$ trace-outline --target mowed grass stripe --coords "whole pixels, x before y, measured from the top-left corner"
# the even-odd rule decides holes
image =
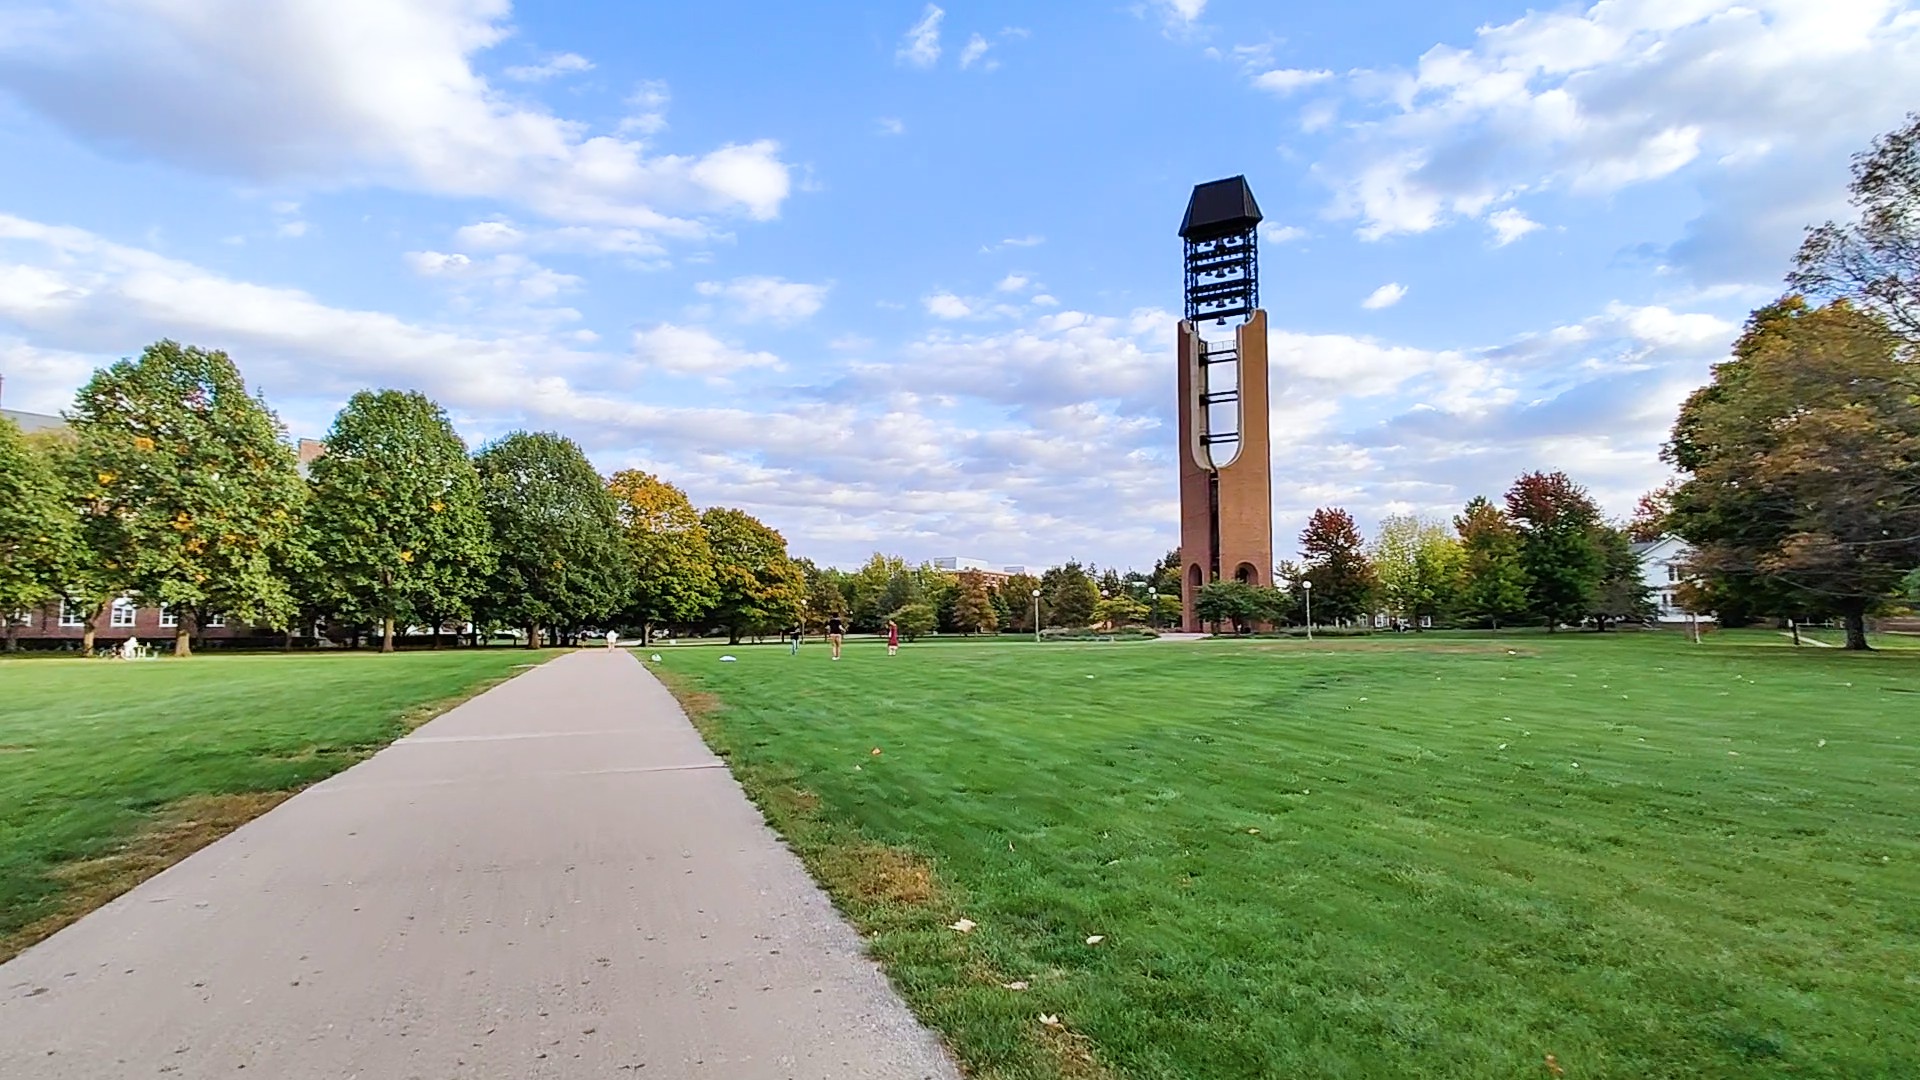
[[[1336,642],[1068,645],[849,651],[846,661],[748,648],[737,665],[669,655],[668,666],[726,704],[712,719],[734,759],[817,797],[817,816],[842,834],[928,856],[953,911],[978,922],[961,961],[922,960],[904,984],[976,1067],[997,1076],[1053,1076],[1046,1055],[1022,1055],[1007,1028],[1055,1011],[1119,1074],[1137,1077],[1380,1076],[1490,1077],[1540,1074],[1548,1052],[1573,1076],[1901,1075],[1919,1046],[1920,862],[1911,689],[1920,670],[1912,657],[1764,647],[1754,635],[1718,635],[1695,647],[1672,635],[1522,635]],[[1006,1016],[952,1010],[944,1001],[988,990],[1019,1001]],[[1000,990],[993,978],[1031,980],[1025,995]]]
[[[0,908],[1,961],[276,804],[281,797],[348,767],[449,705],[549,655],[506,648],[397,654],[217,655],[139,663],[43,658],[0,661]]]

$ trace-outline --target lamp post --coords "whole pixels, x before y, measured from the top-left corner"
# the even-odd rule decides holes
[[[1311,642],[1313,635],[1313,625],[1311,613],[1311,596],[1312,584],[1311,580],[1305,580],[1301,583],[1304,591],[1307,626],[1307,640]]]
[[[1040,597],[1042,592],[1038,589],[1033,589],[1031,595],[1033,600],[1034,620],[1034,636],[1037,644],[1041,639],[1040,614]]]
[[[1149,628],[1157,631],[1157,587],[1149,586],[1147,591],[1149,596]]]

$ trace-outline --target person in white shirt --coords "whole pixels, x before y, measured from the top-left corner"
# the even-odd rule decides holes
[[[616,630],[610,629],[606,633],[605,637],[607,648],[611,650],[617,647],[618,634]]]

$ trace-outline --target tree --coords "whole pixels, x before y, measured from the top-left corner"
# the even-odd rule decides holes
[[[783,629],[802,617],[809,593],[801,570],[789,557],[783,535],[743,511],[729,508],[712,508],[701,515],[713,553],[719,600],[712,615],[728,632],[730,644],[737,644],[742,634],[754,634]]]
[[[295,607],[285,581],[276,573],[275,553],[294,533],[305,492],[278,420],[261,399],[250,394],[228,355],[164,340],[147,347],[138,360],[123,360],[97,372],[78,394],[71,417],[84,486],[75,496],[94,510],[88,540],[96,544],[104,566],[147,602],[165,605],[181,613],[174,654],[190,656],[192,632],[211,614],[228,614],[254,624],[285,625]]]
[[[619,524],[617,506],[580,448],[569,439],[550,433],[514,432],[483,449],[474,460],[481,482],[481,505],[491,527],[496,563],[488,582],[481,613],[503,624],[524,627],[529,648],[540,647],[543,629],[558,631],[612,616],[628,601],[632,584],[632,560]]]
[[[847,611],[854,630],[869,632],[879,629],[888,614],[906,602],[908,567],[904,559],[875,552],[868,561],[850,575],[849,584],[850,598]]]
[[[15,613],[30,610],[58,596],[61,572],[79,538],[78,523],[66,496],[66,487],[49,453],[32,445],[12,420],[0,415],[0,620],[5,622],[8,652],[17,649]]]
[[[1868,150],[1853,157],[1849,197],[1859,216],[1847,224],[1829,222],[1808,230],[1787,281],[1796,292],[1821,298],[1848,300],[1854,310],[1874,317],[1885,329],[1912,344],[1920,344],[1920,113],[1910,113],[1902,128],[1877,137]]]
[[[1841,300],[1815,309],[1796,296],[1754,311],[1731,359],[1715,366],[1712,382],[1694,393],[1683,406],[1665,455],[1686,477],[1674,495],[1674,529],[1696,547],[1691,569],[1704,579],[1707,592],[1730,596],[1753,611],[1838,613],[1845,621],[1848,649],[1866,650],[1865,619],[1920,561],[1920,396],[1916,396],[1916,366],[1881,319]]]
[[[796,561],[806,581],[808,590],[806,606],[803,616],[806,625],[816,628],[824,628],[829,620],[836,616],[844,617],[848,611],[843,585],[849,576],[832,567],[818,567],[806,558]]]
[[[1145,623],[1150,613],[1146,603],[1124,593],[1101,599],[1095,606],[1094,623],[1112,628],[1119,628]]]
[[[1195,601],[1195,612],[1202,622],[1212,625],[1217,629],[1221,623],[1229,624],[1236,634],[1247,629],[1266,613],[1259,591],[1255,586],[1243,581],[1224,579],[1204,584],[1198,591]]]
[[[977,571],[966,571],[958,575],[957,587],[954,591],[953,618],[954,627],[964,634],[978,633],[989,634],[997,631],[1001,620],[994,607],[985,577]]]
[[[936,614],[932,605],[924,601],[915,601],[907,604],[889,614],[888,618],[897,625],[903,638],[908,641],[914,641],[932,631],[936,623]]]
[[[1503,620],[1510,621],[1527,610],[1529,581],[1521,559],[1520,538],[1507,514],[1484,497],[1475,496],[1453,522],[1462,541],[1462,585],[1459,595],[1460,610],[1470,618],[1488,621],[1496,631]]]
[[[1413,621],[1423,616],[1439,619],[1456,604],[1461,583],[1462,553],[1459,542],[1444,524],[1412,516],[1392,515],[1384,519],[1368,554],[1380,581],[1380,598],[1393,613]]]
[[[1633,543],[1653,543],[1668,533],[1675,483],[1670,481],[1644,494],[1637,500],[1634,513],[1625,529],[1628,540]]]
[[[380,627],[383,654],[395,651],[396,624],[435,618],[465,610],[482,587],[493,558],[489,525],[480,507],[479,478],[465,447],[441,407],[420,393],[386,390],[356,392],[337,416],[326,440],[326,452],[310,465],[309,545],[319,562],[327,591]]]
[[[615,473],[606,484],[634,565],[634,585],[622,617],[640,627],[643,641],[649,641],[655,625],[695,623],[719,603],[719,593],[712,548],[699,513],[681,488],[642,470],[626,470]]]
[[[1589,616],[1598,630],[1605,631],[1613,622],[1640,621],[1650,618],[1655,613],[1650,590],[1645,583],[1639,558],[1633,551],[1627,530],[1602,525],[1595,531],[1595,543],[1601,559],[1602,573],[1591,599]]]
[[[1599,510],[1585,490],[1562,473],[1533,472],[1520,476],[1506,495],[1507,512],[1519,530],[1521,563],[1527,572],[1530,611],[1545,619],[1550,632],[1562,624],[1583,622],[1605,569],[1593,534],[1600,524]]]
[[[1010,576],[998,592],[1004,598],[1008,613],[1008,617],[1004,624],[1010,632],[1032,634],[1035,629],[1034,619],[1035,603],[1033,596],[1035,590],[1042,589],[1040,580],[1028,574],[1016,574]]]
[[[1042,616],[1046,626],[1076,628],[1090,626],[1094,618],[1094,609],[1100,598],[1095,582],[1079,562],[1071,560],[1062,566],[1048,569],[1040,579],[1043,607]]]
[[[1300,538],[1308,579],[1312,581],[1314,607],[1318,618],[1328,620],[1355,618],[1369,613],[1374,601],[1379,579],[1363,549],[1360,535],[1350,514],[1340,508],[1320,508],[1313,513]]]

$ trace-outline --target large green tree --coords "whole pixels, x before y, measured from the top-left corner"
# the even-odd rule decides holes
[[[1381,601],[1393,612],[1413,622],[1424,616],[1436,620],[1444,617],[1458,602],[1464,554],[1457,539],[1445,524],[1411,515],[1390,515],[1382,521],[1379,531],[1368,549],[1368,556],[1379,578]]]
[[[1000,624],[1000,617],[993,604],[990,590],[984,575],[976,571],[966,571],[958,575],[953,592],[953,627],[962,634],[988,634],[996,632]]]
[[[657,476],[637,469],[614,473],[608,483],[635,566],[635,586],[624,617],[641,627],[643,640],[650,640],[651,630],[658,625],[683,625],[701,620],[720,600],[712,549],[699,513],[681,488]]]
[[[481,482],[481,504],[490,525],[497,560],[483,596],[481,615],[498,623],[525,627],[528,647],[539,647],[544,629],[559,631],[610,618],[626,604],[634,581],[631,557],[619,524],[617,506],[579,446],[558,434],[515,432],[484,448],[474,460]]]
[[[1520,476],[1506,494],[1507,513],[1519,530],[1521,563],[1527,574],[1530,611],[1545,620],[1550,633],[1563,624],[1578,624],[1586,618],[1606,568],[1595,535],[1601,524],[1599,509],[1585,490],[1562,472],[1535,472]]]
[[[1235,633],[1250,629],[1254,623],[1271,615],[1271,605],[1258,587],[1240,580],[1224,579],[1203,584],[1195,596],[1195,614],[1202,622],[1214,626],[1217,631],[1221,624],[1226,624]]]
[[[700,516],[713,552],[719,599],[713,613],[714,621],[727,630],[730,643],[737,643],[742,635],[781,631],[801,618],[807,607],[808,591],[802,570],[789,556],[783,535],[742,510],[712,507]]]
[[[1604,631],[1615,622],[1636,622],[1650,618],[1655,612],[1650,589],[1645,583],[1641,562],[1632,549],[1633,542],[1625,529],[1602,525],[1595,530],[1594,539],[1603,570],[1589,601],[1589,616],[1596,629]]]
[[[1328,620],[1358,618],[1367,615],[1375,602],[1378,588],[1378,576],[1366,554],[1360,534],[1351,515],[1341,508],[1323,508],[1315,510],[1299,539],[1307,578],[1312,581],[1312,598],[1316,619]]]
[[[1483,496],[1475,496],[1454,520],[1462,550],[1461,583],[1458,600],[1460,614],[1471,620],[1488,622],[1495,629],[1525,613],[1529,600],[1529,581],[1522,561],[1519,533],[1506,513]]]
[[[1100,598],[1097,584],[1081,563],[1071,560],[1061,566],[1048,569],[1039,580],[1042,593],[1042,617],[1046,627],[1085,628],[1093,623],[1096,606]]]
[[[0,415],[0,622],[5,622],[7,651],[15,650],[19,615],[59,596],[62,571],[78,538],[78,525],[59,472],[49,452],[32,444],[13,421]]]
[[[1036,628],[1035,621],[1036,600],[1033,595],[1035,591],[1042,589],[1040,579],[1028,574],[1012,574],[997,591],[1003,599],[1007,610],[1006,627],[1010,632],[1032,634]]]
[[[165,605],[182,614],[175,642],[175,655],[190,655],[192,632],[212,614],[226,614],[254,624],[284,626],[293,614],[293,598],[276,565],[276,550],[294,534],[305,494],[291,448],[282,441],[282,426],[263,400],[250,394],[228,355],[164,340],[147,347],[138,360],[123,360],[101,370],[80,390],[69,420],[77,438],[82,490],[70,493],[94,511],[88,532],[106,566],[146,602]]]
[[[1920,560],[1920,365],[1880,318],[1840,300],[1817,309],[1791,296],[1753,313],[1731,359],[1715,366],[1712,382],[1694,393],[1683,406],[1665,454],[1686,477],[1673,496],[1673,528],[1696,547],[1691,568],[1705,580],[1705,596],[1727,598],[1763,614],[1834,613],[1844,618],[1848,649],[1866,649],[1865,616],[1889,597]]]
[[[489,523],[480,505],[480,479],[466,448],[441,407],[417,391],[357,391],[336,417],[326,439],[326,452],[310,465],[309,542],[329,591],[349,610],[380,627],[382,652],[394,652],[397,624],[430,619],[437,626],[447,617],[468,611],[492,571],[493,553]]]

